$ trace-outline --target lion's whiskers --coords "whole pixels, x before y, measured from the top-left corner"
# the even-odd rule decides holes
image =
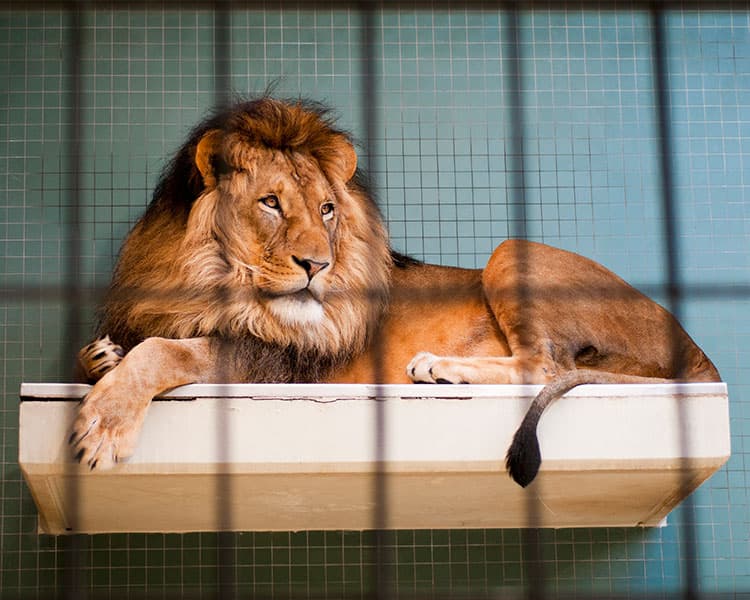
[[[259,273],[261,272],[260,267],[253,265],[251,265],[242,261],[235,259],[235,262],[239,265],[246,268],[246,269],[252,273]]]

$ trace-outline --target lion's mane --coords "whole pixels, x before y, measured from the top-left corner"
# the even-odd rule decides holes
[[[209,336],[229,342],[244,365],[248,381],[314,381],[364,349],[386,306],[393,259],[378,208],[364,187],[359,173],[347,182],[341,168],[341,144],[352,145],[349,136],[335,128],[326,107],[305,101],[281,101],[265,97],[237,103],[213,115],[195,128],[163,173],[148,208],[126,238],[102,309],[99,330],[128,350],[147,337],[183,338]],[[254,146],[302,155],[319,166],[343,211],[332,242],[335,259],[330,278],[330,291],[323,302],[324,317],[315,328],[303,323],[298,328],[274,317],[260,303],[248,273],[235,256],[244,242],[227,222],[228,200],[217,187],[209,191],[196,163],[197,147],[208,131],[221,130],[223,154],[229,162],[241,161]],[[219,174],[227,165],[219,158],[212,166]]]

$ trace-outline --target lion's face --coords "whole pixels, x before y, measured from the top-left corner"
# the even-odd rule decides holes
[[[255,149],[248,166],[238,168],[220,179],[218,186],[222,205],[218,225],[227,259],[241,281],[254,287],[258,301],[281,322],[291,325],[313,325],[324,318],[323,307],[337,272],[338,227],[340,218],[351,212],[312,159],[303,155],[286,155],[278,150]]]
[[[328,355],[358,352],[382,312],[390,277],[390,252],[382,222],[372,202],[362,192],[347,185],[356,168],[356,154],[347,139],[341,137],[325,161],[309,152],[265,147],[247,142],[240,136],[209,132],[198,146],[196,160],[207,187],[192,207],[180,259],[181,276],[212,299],[217,310],[194,315],[195,334],[220,333],[238,335],[248,332],[264,340],[307,350],[324,350]]]

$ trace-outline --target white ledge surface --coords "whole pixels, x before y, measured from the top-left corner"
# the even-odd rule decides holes
[[[66,441],[77,403],[90,386],[73,384],[22,384],[21,395],[19,461],[40,513],[40,530],[50,533],[81,532],[250,530],[367,529],[374,525],[374,486],[378,470],[386,472],[388,528],[423,528],[649,526],[658,524],[672,508],[728,460],[730,445],[727,390],[724,383],[579,386],[546,411],[538,430],[544,463],[535,482],[523,491],[504,472],[504,455],[531,399],[542,386],[414,385],[281,385],[259,384],[193,385],[175,389],[151,405],[135,456],[111,471],[90,473],[72,462]],[[377,462],[376,417],[380,409],[385,418],[384,463]],[[530,523],[527,516],[528,497],[538,500],[539,522]]]

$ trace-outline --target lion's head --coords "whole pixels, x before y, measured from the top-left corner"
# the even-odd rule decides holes
[[[210,335],[235,339],[250,338],[320,358],[345,357],[362,350],[386,303],[392,261],[386,235],[377,207],[356,180],[357,155],[348,136],[333,127],[323,108],[315,105],[264,98],[235,105],[198,127],[164,174],[149,208],[126,240],[104,311],[102,329],[128,346],[148,336],[183,337]]]

